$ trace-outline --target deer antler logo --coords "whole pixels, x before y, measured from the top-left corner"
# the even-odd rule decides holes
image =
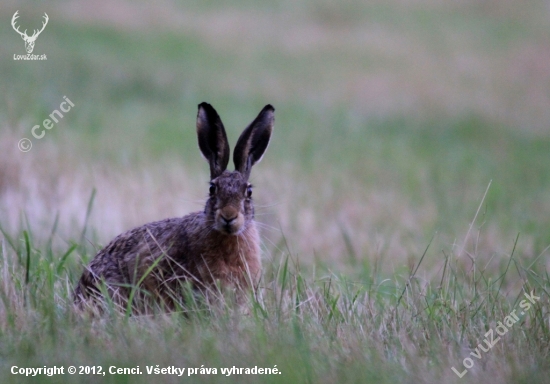
[[[20,34],[22,38],[25,42],[25,46],[27,53],[31,54],[34,48],[36,39],[44,29],[48,22],[49,18],[45,12],[44,16],[44,20],[42,27],[39,31],[35,29],[33,35],[29,36],[26,34],[27,30],[23,32],[19,31],[18,27],[16,27],[16,20],[19,16],[17,10],[12,19],[11,24],[14,30]]]

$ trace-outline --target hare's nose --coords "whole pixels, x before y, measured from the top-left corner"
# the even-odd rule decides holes
[[[226,208],[220,211],[220,216],[226,226],[232,223],[237,219],[238,215],[238,210],[237,210],[232,207],[226,207]]]
[[[237,218],[237,215],[235,215],[232,217],[226,217],[226,215],[222,214],[221,217],[224,222],[225,225],[229,225],[233,223]]]

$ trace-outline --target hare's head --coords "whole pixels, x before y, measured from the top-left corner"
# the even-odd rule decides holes
[[[254,209],[252,201],[252,185],[248,182],[252,166],[260,161],[269,143],[274,123],[274,108],[270,105],[265,106],[256,118],[243,132],[239,138],[235,147],[233,157],[235,172],[226,170],[230,156],[230,149],[224,127],[218,114],[212,106],[206,103],[201,103],[198,110],[197,123],[197,132],[200,151],[210,165],[210,179],[209,198],[206,204],[205,213],[213,229],[228,235],[237,235],[245,230],[254,217]]]

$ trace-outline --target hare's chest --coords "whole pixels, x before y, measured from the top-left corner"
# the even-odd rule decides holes
[[[202,281],[214,283],[218,281],[224,285],[239,286],[243,288],[251,285],[256,285],[261,273],[261,265],[259,241],[255,227],[253,231],[250,230],[246,231],[246,235],[234,236],[229,237],[219,244],[218,247],[203,255],[204,264],[198,266],[198,273]]]

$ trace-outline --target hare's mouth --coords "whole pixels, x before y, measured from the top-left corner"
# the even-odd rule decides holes
[[[226,225],[221,228],[220,227],[220,231],[226,234],[231,235],[237,235],[241,232],[241,228],[229,225]]]
[[[228,217],[221,212],[218,212],[216,216],[216,229],[221,232],[230,235],[237,235],[241,233],[244,228],[244,215],[240,212],[233,216]]]
[[[241,225],[223,224],[218,222],[216,228],[218,231],[228,235],[237,235],[241,233],[243,229],[243,226]]]

